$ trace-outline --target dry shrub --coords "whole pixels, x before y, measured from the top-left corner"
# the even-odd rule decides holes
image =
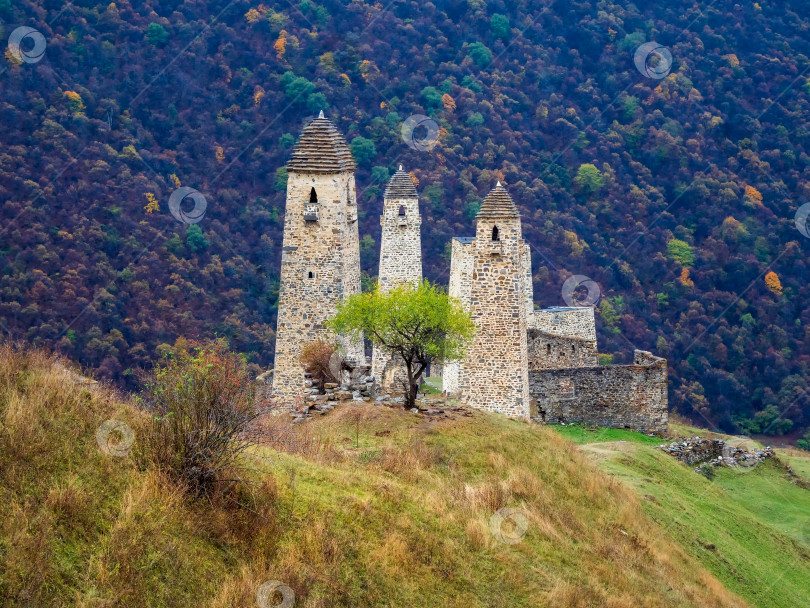
[[[482,513],[489,516],[497,510],[510,504],[514,498],[508,482],[497,481],[474,484],[454,484],[448,488],[447,495],[451,505],[463,512],[475,514]]]
[[[589,608],[593,606],[604,606],[604,598],[588,587],[584,585],[582,581],[572,582],[565,580],[557,580],[546,596],[546,605],[558,608]]]
[[[509,475],[507,480],[510,492],[517,497],[527,499],[536,499],[542,496],[544,490],[544,486],[540,479],[527,468],[522,466],[510,470]]]
[[[211,497],[210,501],[195,506],[195,529],[204,530],[223,544],[239,544],[253,551],[263,552],[273,547],[279,535],[280,527],[277,510],[278,490],[275,477],[266,473],[256,484],[241,483],[227,486],[226,491]]]
[[[83,512],[87,499],[86,492],[77,485],[77,481],[74,476],[65,483],[61,483],[56,487],[51,489],[48,493],[45,503],[58,518],[70,521],[82,518]]]
[[[491,536],[491,533],[486,523],[477,518],[468,519],[465,529],[471,547],[476,550],[484,549],[488,546],[488,542]]]
[[[335,371],[339,371],[340,367],[335,370],[331,369],[331,367],[336,367],[333,357],[338,351],[338,347],[333,343],[323,338],[319,338],[305,344],[298,359],[302,366],[311,373],[313,378],[319,380],[322,388],[324,383],[338,383],[339,379],[335,376]],[[338,363],[342,367],[342,360]],[[332,364],[330,368],[330,361]]]
[[[315,432],[311,423],[301,425],[293,424],[287,416],[266,416],[261,423],[261,427],[266,439],[266,445],[276,450],[326,464],[344,461],[346,457],[342,451],[337,449],[333,438],[329,437],[325,438]]]
[[[401,447],[383,446],[380,460],[382,469],[402,477],[409,481],[413,481],[417,476],[419,472],[426,470],[441,460],[441,455],[440,451],[428,445],[424,441],[416,439]]]
[[[228,350],[224,340],[192,342],[190,351],[181,351],[156,366],[153,376],[147,384],[147,395],[155,414],[152,427],[146,438],[148,454],[154,464],[195,495],[211,497],[226,490],[228,485],[246,480],[242,472],[245,454],[261,445],[267,438],[258,422],[267,415],[271,404],[258,401],[254,383],[242,357]]]

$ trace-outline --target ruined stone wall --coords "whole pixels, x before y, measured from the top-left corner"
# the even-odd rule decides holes
[[[552,334],[535,329],[528,329],[528,359],[529,370],[570,368],[593,367],[598,365],[597,348],[596,341],[586,340],[579,338]]]
[[[534,311],[534,328],[550,334],[575,337],[596,342],[597,338],[595,327],[594,311],[593,307],[554,307],[546,309]]]
[[[451,240],[451,266],[448,290],[448,295],[460,301],[465,310],[470,311],[470,294],[474,264],[473,247],[473,237],[456,237]],[[462,362],[447,362],[442,369],[443,379],[443,390],[449,395],[458,393],[460,369]]]
[[[470,407],[500,412],[517,418],[529,418],[529,401],[526,302],[524,291],[524,244],[521,233],[520,218],[483,218],[479,215],[473,248],[474,262],[469,309],[477,331],[460,370],[459,389]],[[493,241],[491,236],[496,225],[501,239]]]
[[[387,291],[394,287],[406,284],[417,284],[422,280],[421,219],[417,198],[385,198],[381,223],[381,243],[378,279],[380,291]],[[372,356],[372,375],[383,392],[403,392],[403,380],[408,377],[403,364],[390,361],[390,355],[378,348],[374,348]],[[404,210],[404,215],[399,214]]]
[[[547,423],[576,422],[606,427],[625,428],[646,432],[666,431],[668,418],[667,361],[644,351],[635,351],[634,365],[617,365],[570,369],[531,370],[529,374],[531,395],[536,401],[537,412],[532,415],[538,421]]]
[[[335,174],[314,174],[289,172],[284,232],[283,238],[273,391],[280,401],[290,405],[300,396],[304,385],[304,371],[298,360],[303,345],[318,337],[326,337],[325,321],[335,314],[338,301],[360,291],[359,240],[354,175],[350,172]],[[364,359],[361,341],[345,344],[347,358]],[[309,202],[312,187],[316,190],[318,203],[314,205]],[[305,213],[309,219],[317,216],[317,220],[307,221]]]

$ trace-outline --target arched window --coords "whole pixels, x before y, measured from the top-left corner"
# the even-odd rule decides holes
[[[308,273],[308,277],[309,279],[313,279],[314,278],[314,274],[313,271],[309,271]]]
[[[318,201],[317,194],[314,188],[315,187],[311,188],[309,203],[317,203]]]
[[[547,344],[547,354],[550,355],[551,355],[551,344]]]
[[[398,215],[401,217],[405,217],[406,215],[406,210],[404,205],[401,205],[399,208]]]
[[[572,345],[571,349],[572,353],[576,353],[576,346],[574,345]]]
[[[497,226],[493,226],[492,233],[492,241],[499,241],[499,231]]]

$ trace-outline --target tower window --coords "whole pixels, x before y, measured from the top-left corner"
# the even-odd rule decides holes
[[[311,189],[309,201],[311,203],[317,203],[318,201],[317,194],[314,188],[315,187],[311,188]]]
[[[405,217],[406,215],[406,211],[405,206],[401,205],[399,208],[398,215],[401,217]]]
[[[551,355],[551,348],[552,350],[551,344],[547,344],[547,355]]]
[[[500,240],[498,227],[493,225],[491,241],[498,241]]]
[[[307,277],[308,275],[308,279],[312,279],[314,278],[314,274],[313,271],[309,271]]]

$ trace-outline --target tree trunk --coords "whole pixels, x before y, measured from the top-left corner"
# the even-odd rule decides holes
[[[408,390],[405,395],[404,408],[409,409],[415,407],[415,402],[418,391],[418,387],[415,382],[413,375],[412,362],[406,359],[405,360],[407,375]]]

